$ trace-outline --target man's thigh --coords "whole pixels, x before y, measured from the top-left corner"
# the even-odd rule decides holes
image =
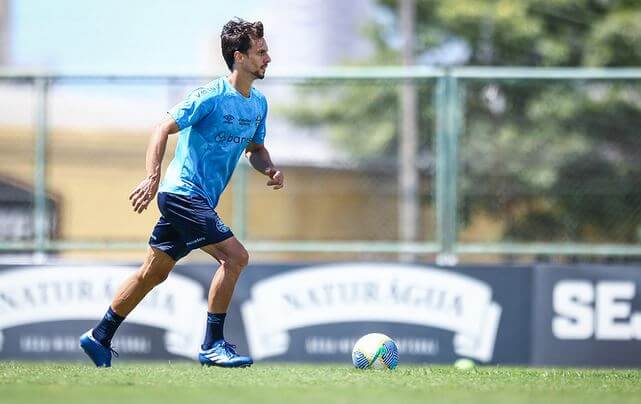
[[[229,261],[227,260],[241,261],[245,266],[248,258],[248,252],[239,240],[234,236],[231,237],[220,242],[206,245],[201,247],[202,250],[216,259],[219,263]]]
[[[149,272],[160,275],[168,275],[173,269],[176,263],[175,259],[164,251],[154,247],[150,246],[147,251],[147,255],[145,261],[145,266]]]

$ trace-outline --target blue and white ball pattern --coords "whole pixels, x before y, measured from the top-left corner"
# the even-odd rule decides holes
[[[355,367],[361,369],[378,368],[393,369],[397,367],[399,358],[397,345],[393,340],[384,334],[376,333],[372,333],[361,337],[355,344],[352,353],[352,360]]]

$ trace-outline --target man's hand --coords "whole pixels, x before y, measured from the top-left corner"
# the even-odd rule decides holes
[[[267,174],[270,178],[271,179],[267,181],[267,186],[272,186],[274,190],[277,190],[283,188],[284,184],[284,177],[281,171],[280,171],[276,169],[272,168],[268,170]]]
[[[159,180],[156,178],[147,177],[133,190],[129,196],[129,199],[131,202],[135,212],[141,213],[147,208],[150,203],[154,198],[157,192],[159,185]]]

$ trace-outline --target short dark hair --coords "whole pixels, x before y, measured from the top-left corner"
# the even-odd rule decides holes
[[[263,25],[261,21],[253,22],[248,22],[239,18],[235,18],[226,23],[222,29],[221,38],[221,42],[222,54],[229,69],[233,71],[234,57],[234,52],[237,51],[247,54],[247,52],[251,46],[251,39],[258,39],[263,37]]]

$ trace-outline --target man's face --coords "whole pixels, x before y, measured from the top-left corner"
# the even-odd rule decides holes
[[[242,69],[251,74],[256,78],[263,79],[265,75],[266,69],[271,60],[268,54],[268,48],[264,38],[251,39],[251,46],[248,50],[246,55],[243,58]]]

